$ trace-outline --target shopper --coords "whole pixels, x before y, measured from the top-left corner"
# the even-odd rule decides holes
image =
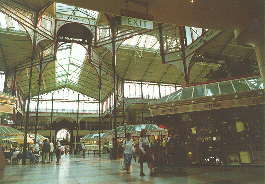
[[[34,150],[34,154],[40,155],[38,154],[40,154],[39,151],[39,144],[36,142],[33,146]]]
[[[180,171],[185,168],[186,162],[186,153],[185,148],[181,143],[180,139],[177,134],[176,131],[172,130],[170,132],[170,138],[168,142],[167,143],[168,157],[171,158],[173,167],[179,171]]]
[[[18,164],[18,155],[20,152],[19,148],[15,148],[15,151],[13,153],[12,160],[12,164]]]
[[[130,133],[126,133],[126,136],[124,141],[123,142],[123,151],[125,164],[127,172],[128,175],[130,172],[131,161],[132,159],[132,155],[134,152],[135,151],[134,146],[134,142],[131,138],[131,134]]]
[[[82,147],[83,152],[82,150],[83,157],[85,157],[85,153],[86,149],[85,142]]]
[[[145,176],[144,172],[143,171],[143,162],[147,162],[148,166],[150,169],[150,174],[151,176],[155,176],[156,175],[154,171],[153,161],[153,157],[150,148],[150,144],[148,138],[146,136],[146,129],[142,129],[141,134],[140,132],[139,145],[139,161],[138,161],[140,164],[140,176]]]
[[[36,163],[39,161],[36,159],[36,155],[34,153],[34,148],[32,147],[30,147],[29,151],[27,153],[27,158],[31,160],[30,161],[31,164]]]
[[[59,162],[61,151],[61,145],[59,140],[57,140],[56,147],[56,156],[57,160],[56,163],[60,163]]]
[[[46,163],[48,161],[49,157],[50,149],[50,145],[47,139],[44,140],[43,148],[42,153],[43,151],[43,163]]]
[[[52,141],[50,141],[50,147],[49,158],[49,162],[53,162],[53,157],[54,147],[54,143],[53,145]]]

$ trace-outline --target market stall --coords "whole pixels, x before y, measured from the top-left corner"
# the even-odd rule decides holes
[[[8,150],[10,149],[18,146],[18,141],[17,143],[16,138],[21,136],[24,134],[18,130],[15,129],[9,126],[0,125],[0,141],[1,145],[6,149],[4,150]]]
[[[85,145],[86,149],[86,151],[95,153],[98,152],[99,148],[99,135],[98,133],[96,134],[89,134],[85,136],[80,139],[81,143],[83,143]],[[101,153],[107,153],[109,149],[109,141],[111,140],[112,136],[105,133],[100,133]]]
[[[38,142],[42,142],[47,139],[49,139],[37,133],[36,137],[37,141]],[[29,137],[34,140],[32,141],[35,141],[35,133],[29,133]]]
[[[19,147],[20,148],[24,142],[24,134],[18,130],[15,129],[9,126],[0,125],[0,141],[3,146],[6,149],[4,150],[9,150],[15,148],[15,147]],[[27,134],[27,142],[28,146],[34,143],[34,142]]]

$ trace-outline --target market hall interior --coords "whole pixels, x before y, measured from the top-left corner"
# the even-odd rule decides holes
[[[170,182],[167,178],[187,179],[203,170],[202,182],[262,182],[265,177],[259,172],[264,170],[264,110],[263,106],[265,73],[264,68],[264,2],[260,0],[238,2],[233,0],[228,2],[192,1],[183,2],[171,1],[134,0],[86,1],[60,0],[55,1],[41,0],[29,2],[25,0],[4,0],[0,2],[1,20],[0,55],[3,89],[1,93],[1,144],[5,148],[2,159],[0,170],[1,181],[7,181],[14,171],[23,173],[14,183],[28,175],[24,168],[37,168],[50,167],[60,177],[59,169],[67,163],[72,167],[76,164],[87,165],[91,168],[89,158],[79,158],[83,145],[87,151],[98,157],[97,164],[106,163],[117,168],[115,181],[129,179],[119,169],[119,160],[122,156],[122,141],[127,131],[131,133],[136,145],[139,143],[139,132],[143,129],[147,129],[149,140],[153,147],[154,158],[157,165],[158,177],[139,182],[160,182],[162,178]],[[33,145],[39,144],[41,149],[35,156],[42,158],[43,141],[48,139],[56,145],[58,139],[62,145],[60,149],[69,150],[70,154],[63,156],[61,164],[27,164],[27,154]],[[163,178],[163,170],[172,169],[171,161],[177,159],[176,155],[172,156],[168,142],[173,136],[177,137],[177,143],[185,147],[185,172],[170,174]],[[253,173],[256,177],[242,180],[243,176],[227,178],[224,173],[230,170],[236,173]],[[17,149],[23,153],[22,161],[13,165],[12,154]],[[210,170],[223,177],[207,181],[204,174],[209,174]],[[131,176],[139,176],[139,171],[132,170]],[[134,162],[132,168],[138,168]],[[132,182],[139,179],[130,178]],[[65,135],[60,137],[63,131]]]

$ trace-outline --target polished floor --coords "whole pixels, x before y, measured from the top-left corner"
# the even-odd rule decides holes
[[[131,173],[127,174],[123,171],[120,170],[120,165],[119,160],[110,160],[109,155],[103,154],[100,159],[97,155],[89,154],[84,158],[79,155],[63,155],[59,164],[55,162],[43,164],[39,163],[35,164],[20,165],[15,165],[7,164],[5,172],[4,178],[0,179],[0,183],[9,184],[15,183],[44,184],[84,184],[82,183],[115,184],[129,183],[138,184],[154,184],[159,183],[166,184],[171,183],[178,184],[198,184],[202,183],[217,184],[235,184],[254,183],[261,184],[265,183],[264,178],[264,166],[188,166],[181,172],[174,173],[169,170],[164,169],[158,172],[156,176],[150,176],[147,164],[144,164],[144,171],[147,176],[139,176],[140,169],[139,168],[139,164],[133,160],[131,168],[132,168]]]

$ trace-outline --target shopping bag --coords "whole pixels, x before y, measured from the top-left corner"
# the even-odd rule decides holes
[[[125,162],[124,158],[121,158],[120,161],[120,170],[126,170]]]

